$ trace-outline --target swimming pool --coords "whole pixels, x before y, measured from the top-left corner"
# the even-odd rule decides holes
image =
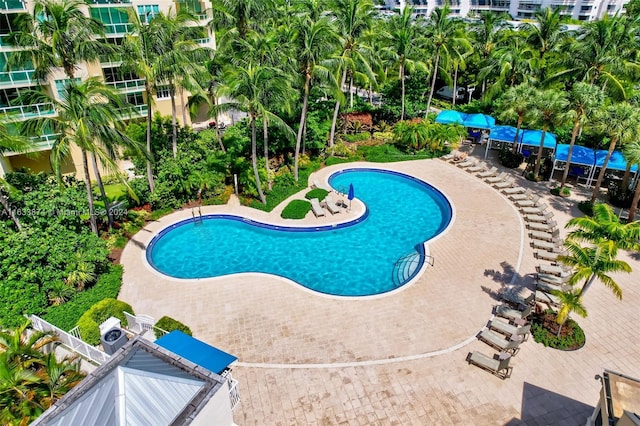
[[[286,277],[312,290],[327,294],[343,296],[362,296],[384,293],[395,289],[418,273],[424,259],[421,255],[422,243],[441,233],[450,224],[452,217],[451,205],[441,192],[422,181],[400,173],[376,169],[346,169],[332,175],[328,181],[336,189],[347,188],[353,183],[356,198],[365,203],[367,210],[364,216],[353,222],[332,226],[301,228],[278,227],[228,215],[207,215],[199,225],[186,220],[166,228],[153,239],[147,249],[147,260],[157,270],[172,277],[193,279],[247,272],[260,272]],[[398,261],[407,257],[420,260],[411,266],[406,280],[398,281],[393,274],[398,268]]]

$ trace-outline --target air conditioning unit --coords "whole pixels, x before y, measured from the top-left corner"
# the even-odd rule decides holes
[[[128,339],[125,333],[122,329],[118,328],[113,328],[104,333],[101,337],[101,341],[103,348],[104,352],[109,355],[113,355],[116,351],[122,347],[127,343]]]

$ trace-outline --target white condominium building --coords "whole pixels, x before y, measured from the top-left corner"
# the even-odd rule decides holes
[[[552,8],[562,8],[564,15],[580,21],[591,21],[596,20],[607,14],[612,15],[621,11],[628,0],[385,0],[384,10],[395,10],[410,7],[414,8],[416,14],[428,17],[435,8],[442,7],[448,2],[453,15],[462,17],[471,16],[475,13],[486,11],[498,13],[507,12],[513,19],[520,20],[532,19],[537,9]]]
[[[21,15],[33,12],[34,3],[30,0],[0,0],[0,118],[15,121],[25,120],[35,116],[56,115],[53,104],[20,105],[18,100],[21,92],[27,89],[34,89],[38,87],[57,99],[64,87],[66,76],[61,69],[53,71],[44,81],[35,81],[33,67],[28,66],[18,69],[7,67],[8,57],[19,48],[9,43],[9,35],[17,29],[15,23],[19,20]],[[160,12],[166,13],[187,8],[196,14],[198,21],[195,25],[201,29],[197,42],[204,46],[215,48],[215,39],[213,33],[207,29],[207,24],[211,19],[211,3],[207,0],[188,0],[182,1],[162,0],[87,0],[86,13],[104,23],[107,42],[120,45],[132,26],[129,13],[136,12],[143,23],[147,21]],[[80,79],[98,76],[121,93],[128,103],[133,106],[137,118],[147,117],[147,108],[144,87],[145,81],[139,76],[121,71],[121,62],[117,57],[102,57],[99,63],[81,63],[75,74]],[[0,177],[6,173],[25,167],[35,172],[51,170],[49,159],[50,150],[56,138],[54,134],[43,134],[33,139],[31,154],[38,152],[36,156],[10,152],[0,153]],[[157,111],[164,115],[171,115],[171,108],[168,88],[159,87],[153,103],[153,113]],[[80,152],[72,152],[68,164],[62,170],[66,173],[77,173],[80,178],[82,167]],[[186,106],[189,94],[176,93],[176,102],[178,107]],[[180,111],[177,117],[179,121],[183,122],[183,115]],[[191,124],[189,114],[186,114],[186,124]]]

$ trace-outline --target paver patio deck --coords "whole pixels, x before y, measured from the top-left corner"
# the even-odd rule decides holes
[[[234,413],[237,424],[275,425],[280,424],[583,424],[598,396],[599,383],[592,378],[606,368],[640,377],[640,344],[637,331],[640,327],[640,276],[638,257],[622,256],[634,266],[634,274],[616,276],[625,296],[620,302],[602,284],[593,285],[584,301],[590,317],[579,320],[587,335],[587,345],[577,352],[559,352],[528,341],[512,361],[513,375],[506,382],[465,363],[466,352],[477,349],[491,354],[493,349],[473,338],[490,317],[497,291],[514,279],[517,285],[529,285],[536,263],[519,214],[507,199],[474,176],[440,160],[423,160],[382,165],[350,164],[345,167],[383,167],[416,176],[440,188],[452,201],[456,210],[455,223],[447,233],[429,244],[435,263],[417,281],[398,292],[367,299],[335,298],[315,293],[285,279],[259,274],[247,274],[200,280],[174,280],[152,270],[144,258],[144,249],[156,232],[177,220],[191,217],[191,211],[176,212],[145,228],[128,244],[122,256],[125,272],[120,298],[132,304],[136,312],[155,316],[169,315],[190,325],[196,337],[238,356],[240,363],[234,369],[243,400]],[[279,218],[279,209],[269,214],[236,205],[203,207],[203,213],[219,212],[251,215],[253,219],[277,223],[292,223]],[[570,207],[575,201],[553,199],[543,193],[561,225],[578,212]],[[311,214],[297,225],[312,225],[359,215],[364,207],[356,202],[351,213],[316,219]],[[325,168],[311,178],[322,184],[341,165]]]

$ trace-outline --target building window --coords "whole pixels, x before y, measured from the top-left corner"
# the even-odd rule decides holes
[[[137,8],[137,12],[140,18],[140,22],[144,24],[148,24],[155,16],[159,14],[159,5],[138,5]]]
[[[59,96],[62,97],[67,93],[67,86],[69,85],[70,81],[69,79],[61,79],[59,80],[55,80],[55,84],[56,90]],[[75,78],[74,81],[76,85],[80,83],[82,79],[78,78]]]
[[[156,90],[156,97],[158,100],[165,99],[169,99],[170,97],[170,90],[168,85],[161,85],[163,86],[158,86]]]

